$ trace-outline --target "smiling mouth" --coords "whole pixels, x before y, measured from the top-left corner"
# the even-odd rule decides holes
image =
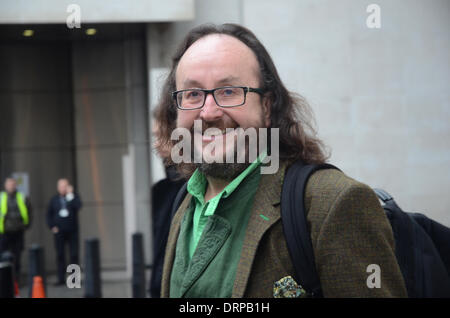
[[[218,138],[225,138],[235,133],[237,127],[235,128],[226,128],[219,131],[217,129],[206,131],[206,129],[203,133],[197,132],[193,132],[198,135],[200,134],[203,142],[210,142],[215,140]]]

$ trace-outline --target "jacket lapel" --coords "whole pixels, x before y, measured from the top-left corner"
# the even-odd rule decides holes
[[[280,213],[276,206],[280,204],[282,185],[284,174],[286,168],[286,164],[281,164],[280,168],[276,174],[272,174],[262,175],[259,187],[255,195],[254,202],[246,232],[242,249],[240,260],[238,264],[232,295],[233,298],[242,298],[245,291],[255,255],[260,241],[265,232],[280,219]]]
[[[181,222],[189,204],[191,200],[192,195],[188,193],[173,218],[167,243],[165,253],[161,286],[161,298],[169,298],[170,281],[170,277],[173,265],[177,242],[180,230]]]

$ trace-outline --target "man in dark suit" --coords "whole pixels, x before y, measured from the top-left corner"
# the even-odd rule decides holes
[[[274,297],[280,295],[279,287],[288,284],[289,288],[301,290],[301,282],[294,282],[295,271],[288,251],[280,217],[281,190],[286,169],[297,160],[310,164],[324,163],[327,157],[308,119],[309,107],[305,100],[291,93],[285,88],[267,51],[251,31],[236,24],[212,25],[200,25],[189,32],[173,58],[173,66],[164,86],[161,100],[155,113],[160,129],[159,144],[174,147],[168,162],[178,160],[178,140],[172,140],[173,129],[187,130],[194,140],[191,152],[186,148],[182,148],[183,160],[177,162],[179,170],[188,179],[186,196],[173,219],[166,248],[161,297]],[[406,297],[404,280],[395,256],[392,229],[376,196],[370,188],[339,171],[327,169],[318,171],[310,177],[305,190],[305,209],[314,252],[316,266],[324,297]],[[228,162],[228,158],[239,157],[239,148],[231,146],[239,136],[235,129],[272,129],[268,139],[280,138],[255,160],[250,160],[251,147],[243,148],[245,163]],[[370,288],[367,283],[367,269],[372,263],[381,267],[380,288]],[[263,174],[264,162],[268,158],[272,161],[279,161],[279,169],[271,174]],[[188,159],[202,158],[194,163]],[[200,122],[200,129],[196,127],[196,120]]]
[[[66,178],[58,179],[57,186],[57,194],[50,199],[47,211],[47,224],[54,235],[55,245],[57,255],[58,279],[56,285],[61,285],[65,283],[66,263],[65,252],[66,250],[65,246],[68,245],[70,252],[70,264],[79,264],[79,236],[78,213],[81,208],[82,204],[81,200],[78,194],[74,193],[73,187]]]

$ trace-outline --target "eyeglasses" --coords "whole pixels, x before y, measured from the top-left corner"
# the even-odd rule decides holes
[[[180,90],[172,92],[172,97],[175,99],[177,107],[182,110],[191,110],[203,108],[208,94],[212,94],[215,101],[218,106],[226,108],[229,107],[236,107],[245,104],[247,92],[253,92],[262,95],[265,91],[260,88],[254,88],[239,86],[229,86],[225,87],[221,87],[209,90],[203,89],[190,89]]]

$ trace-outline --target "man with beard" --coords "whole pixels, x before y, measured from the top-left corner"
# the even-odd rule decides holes
[[[252,32],[241,26],[233,24],[202,25],[190,31],[174,56],[172,69],[163,89],[163,97],[155,113],[160,128],[159,143],[163,147],[175,146],[170,134],[175,128],[190,130],[193,139],[202,140],[193,144],[191,159],[201,154],[201,162],[182,162],[178,164],[179,171],[187,178],[187,194],[173,218],[166,250],[161,297],[274,297],[274,286],[287,282],[296,289],[302,282],[293,282],[294,268],[287,249],[280,216],[280,198],[285,170],[294,162],[300,160],[305,163],[324,163],[326,158],[321,141],[316,138],[308,116],[308,104],[302,99],[286,90],[268,53]],[[316,268],[320,278],[323,295],[327,297],[406,297],[403,278],[394,254],[394,242],[392,230],[375,194],[369,187],[350,178],[340,171],[328,169],[316,172],[310,177],[305,192],[305,209],[314,250]],[[279,156],[270,160],[280,160],[280,167],[275,174],[261,174],[265,152],[255,160],[244,163],[211,162],[211,158],[237,157],[236,148],[230,140],[236,141],[238,128],[245,130],[253,128],[279,129]],[[381,288],[368,288],[366,267],[370,264],[377,264],[381,269]],[[202,129],[193,129],[199,120]],[[214,150],[208,149],[213,141],[215,145]],[[276,153],[269,148],[268,153]]]

